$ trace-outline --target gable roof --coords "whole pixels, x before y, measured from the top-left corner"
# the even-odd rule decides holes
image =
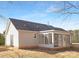
[[[57,30],[66,31],[63,29],[54,27],[50,25],[42,24],[33,22],[21,20],[10,18],[9,18],[13,24],[16,28],[16,29],[21,30],[25,30],[38,31],[51,30]]]

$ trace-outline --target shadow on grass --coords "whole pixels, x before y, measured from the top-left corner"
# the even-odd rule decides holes
[[[79,52],[79,48],[70,47],[70,48],[57,49],[56,50],[54,49],[55,50],[51,49],[41,48],[33,48],[23,49],[26,50],[35,51],[48,53],[50,54],[54,54],[67,51]]]

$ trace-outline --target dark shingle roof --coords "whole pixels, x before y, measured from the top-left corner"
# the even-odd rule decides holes
[[[37,31],[50,30],[57,30],[66,31],[64,29],[58,28],[48,25],[37,23],[32,22],[28,21],[21,20],[10,18],[9,18],[16,28],[16,29],[20,30],[18,29],[22,30],[26,30]]]

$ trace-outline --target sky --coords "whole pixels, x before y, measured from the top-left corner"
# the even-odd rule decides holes
[[[64,2],[62,1],[58,2],[60,1],[37,1],[39,2],[35,1],[15,1],[17,2],[13,1],[6,1],[4,2],[0,1],[0,32],[2,33],[5,29],[7,25],[8,19],[9,18],[13,18],[17,19],[30,21],[34,22],[41,23],[54,26],[55,27],[57,27],[62,28],[66,30],[70,30],[79,29],[79,14],[73,14],[66,13],[66,14],[62,12],[65,12],[61,10],[64,8]],[[72,12],[76,11],[78,13],[79,11],[79,2],[72,2],[74,1],[67,3],[66,1],[65,6],[66,11]],[[67,9],[68,8],[70,9]]]

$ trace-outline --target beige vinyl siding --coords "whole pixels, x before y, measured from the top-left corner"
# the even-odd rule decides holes
[[[39,44],[37,37],[38,32],[32,31],[23,30],[19,30],[19,39],[20,37],[19,41],[20,39],[19,43],[20,47],[24,47],[33,46],[38,46],[38,42]],[[33,36],[36,35],[36,38]]]

